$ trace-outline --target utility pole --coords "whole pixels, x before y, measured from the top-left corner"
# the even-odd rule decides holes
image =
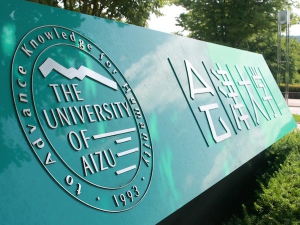
[[[282,63],[286,63],[285,77],[285,97],[284,95],[287,104],[288,104],[289,86],[289,77],[290,79],[289,72],[289,37],[290,17],[290,13],[287,9],[283,11],[279,11],[278,14],[278,38],[277,57],[278,68],[277,77],[277,83],[279,87],[281,80],[281,65]],[[282,53],[281,44],[281,35],[282,25],[286,25],[286,44],[285,57],[285,61],[281,61],[281,51]]]

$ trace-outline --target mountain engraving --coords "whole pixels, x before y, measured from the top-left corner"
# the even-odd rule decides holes
[[[47,58],[45,62],[39,67],[39,69],[43,76],[46,77],[49,75],[52,70],[54,70],[69,79],[78,78],[79,80],[83,80],[86,76],[93,79],[93,80],[97,81],[102,84],[115,90],[117,90],[117,84],[114,80],[109,79],[102,75],[84,66],[81,66],[77,69],[73,68],[73,67],[69,68],[65,68],[65,67],[61,65],[51,58]]]

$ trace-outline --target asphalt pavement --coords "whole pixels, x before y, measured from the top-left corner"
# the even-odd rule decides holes
[[[288,105],[290,110],[292,114],[296,114],[300,115],[300,99],[288,99]],[[300,123],[297,124],[298,129],[300,129]]]
[[[299,114],[300,116],[300,99],[288,99],[288,105],[290,110],[292,114]]]

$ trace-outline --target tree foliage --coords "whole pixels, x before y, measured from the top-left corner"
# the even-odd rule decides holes
[[[299,6],[299,1],[295,0],[177,0],[176,4],[186,8],[189,12],[181,14],[177,20],[179,26],[182,26],[185,30],[190,32],[189,37],[201,40],[259,53],[263,55],[274,77],[277,75],[277,33],[278,29],[277,20],[277,15],[278,11]],[[291,39],[290,56],[290,73],[291,77],[290,82],[298,80],[297,76],[297,71],[300,67],[299,58],[299,43]],[[291,23],[299,23],[299,18],[291,13]],[[285,64],[282,64],[282,75],[285,71]],[[284,42],[281,49],[285,50]],[[283,52],[282,58],[285,57]]]
[[[296,39],[294,38],[290,40],[290,54],[289,59],[290,57],[290,61],[289,68],[290,66],[290,71],[289,71],[291,76],[290,79],[290,83],[300,83],[300,76],[297,71],[300,70],[300,42]]]
[[[277,31],[277,11],[295,4],[292,0],[177,0],[175,3],[184,7],[188,10],[188,12],[180,15],[178,19],[178,25],[182,26],[184,29],[190,32],[190,37],[201,40],[217,43],[234,47],[238,47],[242,45],[244,41],[251,37],[253,35],[264,31],[273,32]]]
[[[240,48],[254,52],[259,53],[263,55],[274,77],[276,76],[278,71],[277,56],[277,32],[272,33],[272,32],[263,31],[253,35],[241,44]],[[290,78],[289,79],[289,83],[300,83],[300,76],[297,72],[298,69],[300,69],[300,56],[299,52],[300,48],[300,42],[294,38],[290,38],[289,71]],[[286,38],[282,36],[281,51],[281,56],[283,63],[280,64],[281,69],[281,73],[280,82],[285,82],[285,78],[286,64],[285,62],[286,58]]]
[[[164,0],[106,0],[28,0],[30,1],[51,6],[56,7],[64,8],[65,9],[95,16],[124,22],[140,26],[147,26],[147,20],[149,19],[151,12],[158,16],[162,14],[158,10],[170,1]]]

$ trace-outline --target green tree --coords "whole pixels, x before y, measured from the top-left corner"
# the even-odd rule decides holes
[[[243,49],[262,54],[264,57],[270,69],[271,73],[275,76],[277,73],[277,31],[276,33],[268,32],[264,30],[259,33],[255,34],[243,41],[239,47],[239,48]],[[282,68],[282,69],[285,68],[285,64],[284,64]]]
[[[68,10],[75,11],[99,17],[106,18],[140,26],[147,26],[147,20],[149,19],[151,12],[158,16],[162,15],[158,10],[170,1],[164,0],[106,0],[28,0],[30,1],[51,6],[63,8]]]
[[[277,73],[278,68],[277,59],[277,33],[272,33],[265,31],[261,32],[253,35],[245,41],[238,47],[254,52],[259,53],[263,55],[269,67],[271,72],[275,77]],[[290,76],[289,83],[300,83],[300,75],[296,72],[300,67],[300,42],[294,38],[290,39],[289,72]],[[286,62],[285,61],[286,42],[286,38],[282,36],[281,50],[282,48],[282,61]],[[282,62],[281,67],[281,82],[285,81],[284,77],[285,77],[286,64]]]
[[[237,48],[244,44],[242,43],[255,34],[265,31],[273,33],[277,31],[277,21],[276,17],[278,11],[296,4],[295,0],[196,0],[178,0],[174,3],[185,7],[188,11],[187,13],[181,14],[177,21],[179,26],[190,32],[190,37],[201,40],[208,41]]]
[[[293,38],[294,39],[290,39],[290,62],[289,66],[290,70],[290,83],[300,83],[300,76],[297,71],[300,69],[300,43],[297,39]]]
[[[186,8],[188,12],[183,14],[177,19],[178,25],[183,27],[185,30],[190,32],[189,37],[201,40],[259,53],[263,55],[273,75],[276,76],[277,72],[277,33],[278,29],[277,20],[277,12],[284,9],[290,9],[293,7],[299,7],[299,2],[295,0],[196,0],[177,0],[175,3]],[[296,66],[299,64],[299,45],[293,40],[291,40],[290,57],[290,73],[291,77],[290,81],[295,81],[296,71],[300,68]],[[291,13],[291,22],[295,23],[299,22],[299,18]],[[284,73],[286,65],[282,65],[282,72]],[[283,50],[286,47],[282,46]]]

